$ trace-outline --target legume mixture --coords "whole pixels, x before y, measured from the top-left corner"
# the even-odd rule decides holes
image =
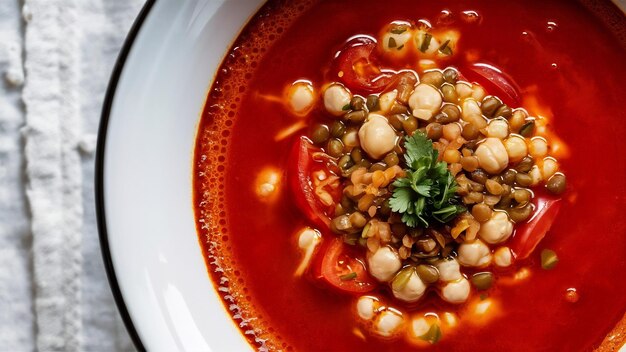
[[[368,81],[367,89],[351,90],[342,78],[354,74],[338,70],[336,81],[327,82],[317,91],[310,81],[298,81],[286,89],[287,106],[295,115],[305,115],[318,106],[324,115],[300,140],[311,153],[312,162],[322,162],[323,167],[311,172],[309,181],[314,199],[326,210],[316,216],[329,216],[324,225],[305,229],[299,233],[300,248],[306,253],[296,275],[311,270],[313,254],[322,242],[321,233],[328,232],[344,246],[362,254],[365,273],[342,268],[339,288],[357,280],[359,284],[346,290],[358,294],[355,303],[356,320],[371,334],[383,338],[398,338],[404,332],[420,343],[437,343],[443,331],[454,328],[457,317],[450,313],[443,313],[436,317],[425,315],[408,322],[406,307],[415,307],[431,290],[448,304],[461,305],[498,283],[496,274],[529,255],[536,244],[512,247],[512,236],[540,211],[556,203],[567,189],[567,178],[550,152],[554,147],[551,135],[559,149],[565,147],[551,131],[547,120],[532,116],[521,106],[504,103],[505,98],[468,79],[454,67],[435,67],[455,53],[460,38],[457,32],[441,32],[419,23],[395,21],[382,31],[379,43],[370,38],[352,38],[347,51],[375,44],[384,55],[398,56],[417,55],[421,58],[416,68],[390,72],[371,66],[369,62],[351,61],[355,73],[373,70],[385,84]],[[541,253],[543,269],[551,269],[559,260],[554,250]],[[389,295],[370,295],[366,292],[377,285],[387,286]],[[550,225],[539,235],[538,242]]]

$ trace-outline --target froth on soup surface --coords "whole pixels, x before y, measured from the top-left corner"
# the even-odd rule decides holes
[[[421,2],[402,0],[391,2],[354,0],[332,1],[296,1],[268,1],[247,25],[226,56],[209,93],[197,136],[194,173],[195,208],[199,237],[206,258],[209,275],[240,330],[255,348],[304,351],[395,350],[422,349],[467,351],[482,350],[609,350],[620,344],[626,303],[626,259],[626,218],[623,214],[626,204],[626,113],[623,107],[626,81],[624,15],[607,2],[554,1],[547,3],[521,1]],[[459,325],[433,344],[424,345],[409,338],[390,339],[369,334],[358,321],[355,303],[358,296],[340,293],[294,274],[304,255],[298,248],[298,231],[312,225],[297,206],[288,183],[289,153],[299,137],[309,135],[316,124],[329,122],[319,96],[315,107],[300,116],[287,108],[284,92],[295,81],[306,79],[318,97],[332,70],[333,59],[348,39],[360,34],[378,38],[382,28],[397,20],[454,28],[460,35],[458,51],[439,68],[458,67],[460,71],[468,61],[490,62],[518,84],[522,106],[531,114],[550,116],[550,127],[568,147],[568,157],[559,160],[559,169],[567,174],[568,188],[560,213],[535,252],[498,275],[500,280],[524,277],[513,284],[499,284],[482,293],[472,292],[475,301],[497,302],[497,313],[487,319],[469,319],[468,306],[451,305],[430,293],[414,305],[398,303],[382,288],[370,293],[396,304],[409,316],[418,312],[437,312],[443,321],[445,312],[460,319]],[[552,270],[543,270],[539,250],[549,248],[558,254],[558,265]],[[421,76],[425,68],[416,62],[395,67],[393,62],[382,62],[383,67],[414,70]],[[326,242],[333,234],[322,233]]]

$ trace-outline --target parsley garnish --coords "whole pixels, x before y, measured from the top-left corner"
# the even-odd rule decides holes
[[[408,226],[414,228],[418,226],[428,227],[430,222],[435,221],[445,223],[455,218],[457,214],[467,210],[459,204],[455,192],[457,185],[455,179],[449,171],[445,162],[438,162],[438,152],[434,149],[431,141],[422,133],[418,131],[412,136],[406,136],[404,146],[406,150],[404,156],[407,167],[406,172],[406,177],[397,180],[392,184],[395,188],[390,199],[390,204],[392,211],[402,214],[402,221]]]

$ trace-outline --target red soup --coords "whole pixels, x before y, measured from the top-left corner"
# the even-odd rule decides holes
[[[615,350],[623,343],[626,305],[626,216],[626,113],[622,105],[626,94],[626,21],[622,12],[606,1],[499,2],[493,1],[386,2],[357,0],[313,1],[268,1],[247,25],[225,58],[210,92],[198,132],[194,184],[198,230],[209,273],[228,310],[253,348],[306,351],[487,350]]]

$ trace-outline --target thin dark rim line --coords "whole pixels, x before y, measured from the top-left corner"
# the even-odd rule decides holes
[[[112,106],[119,81],[126,61],[137,36],[148,14],[157,0],[147,0],[132,26],[124,42],[112,72],[104,99],[97,141],[97,147],[95,159],[95,197],[96,215],[102,256],[111,290],[118,309],[125,326],[137,350],[142,351],[147,351],[134,325],[123,298],[115,272],[110,252],[106,222],[104,188],[103,182],[104,176],[104,170],[105,148],[108,124]]]

